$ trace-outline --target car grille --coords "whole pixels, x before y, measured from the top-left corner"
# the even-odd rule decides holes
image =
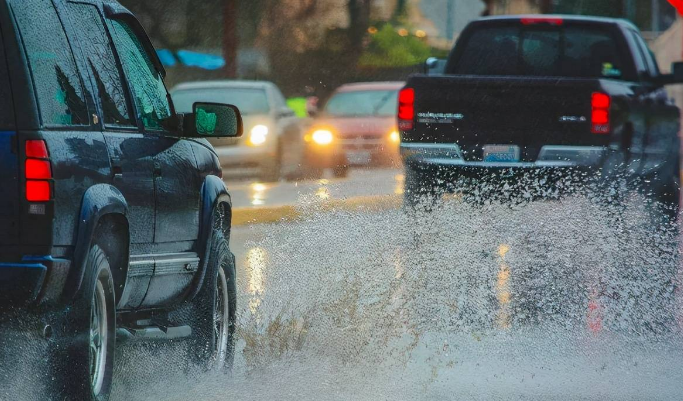
[[[354,135],[345,135],[340,141],[344,150],[378,150],[384,147],[385,144],[381,137],[376,136],[378,135],[364,134],[358,134]]]

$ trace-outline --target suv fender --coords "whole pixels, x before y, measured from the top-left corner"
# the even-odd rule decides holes
[[[92,244],[94,234],[100,220],[103,216],[113,214],[121,215],[126,219],[128,208],[128,204],[124,197],[118,189],[108,184],[98,184],[89,188],[84,194],[80,214],[71,270],[65,287],[64,296],[65,300],[71,300],[80,291],[85,271],[86,259]]]
[[[213,212],[219,203],[223,203],[227,204],[226,212],[228,215],[228,231],[231,227],[232,202],[226,186],[220,178],[214,175],[210,175],[206,177],[202,186],[201,195],[202,204],[200,214],[200,225],[199,240],[197,246],[197,253],[201,258],[201,263],[198,271],[188,292],[185,297],[186,300],[191,300],[197,295],[203,284],[206,273],[206,266],[213,232],[212,227]],[[229,241],[229,234],[226,236]]]

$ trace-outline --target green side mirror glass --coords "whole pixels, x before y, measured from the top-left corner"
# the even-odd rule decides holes
[[[216,138],[225,137],[237,137],[242,135],[243,128],[241,115],[237,107],[233,105],[220,104],[214,103],[204,103],[198,102],[193,105],[196,132],[199,136]]]

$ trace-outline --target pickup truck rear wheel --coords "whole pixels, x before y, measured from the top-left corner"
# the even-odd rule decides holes
[[[414,210],[419,208],[420,209],[430,210],[436,203],[441,192],[438,190],[434,175],[425,170],[419,169],[406,165],[405,168],[404,195],[404,207]]]
[[[94,245],[88,255],[82,293],[71,308],[63,318],[64,336],[64,347],[59,347],[55,358],[57,366],[57,385],[61,387],[60,392],[65,392],[66,399],[98,401],[108,401],[112,383],[115,346],[116,337],[115,296],[113,278],[107,256],[98,245]]]
[[[658,197],[660,202],[662,203],[663,210],[666,215],[672,218],[676,218],[680,212],[681,184],[680,172],[676,171],[670,179],[667,185],[666,184]]]
[[[184,309],[181,313],[188,318],[192,331],[192,337],[190,341],[190,353],[195,359],[195,364],[205,370],[229,370],[232,366],[234,358],[235,338],[236,302],[236,280],[234,256],[229,249],[228,242],[221,224],[214,224],[213,238],[207,265],[207,276],[199,293]],[[217,211],[214,215],[214,221],[219,221],[223,215]]]

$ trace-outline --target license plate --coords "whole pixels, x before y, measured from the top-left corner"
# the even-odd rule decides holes
[[[520,147],[515,145],[487,145],[483,147],[483,158],[484,162],[518,162],[520,159]]]
[[[371,160],[371,153],[369,152],[348,152],[347,157],[349,164],[356,165],[365,164],[369,164]]]

